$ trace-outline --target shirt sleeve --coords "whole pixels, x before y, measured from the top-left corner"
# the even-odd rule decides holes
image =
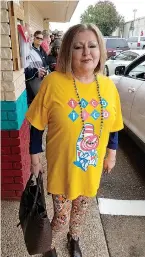
[[[51,109],[52,99],[51,85],[47,82],[49,81],[48,77],[49,75],[43,79],[43,80],[40,88],[38,93],[34,99],[28,110],[26,114],[26,118],[30,123],[33,126],[39,130],[44,130],[46,126],[48,123],[48,121]]]
[[[30,140],[29,153],[31,154],[35,154],[43,152],[42,145],[42,139],[43,133],[44,131],[36,129],[35,127],[31,126],[30,133]]]
[[[114,150],[117,150],[118,146],[118,132],[112,132],[114,133],[110,133],[109,140],[107,148]]]
[[[115,85],[114,86],[114,95],[113,104],[114,114],[115,118],[114,116],[114,121],[110,132],[114,132],[122,130],[124,126],[123,124],[123,120],[122,115],[121,106],[119,94],[117,89]],[[113,81],[112,83],[114,84]]]

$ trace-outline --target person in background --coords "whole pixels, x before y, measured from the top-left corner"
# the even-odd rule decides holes
[[[51,41],[50,36],[47,30],[45,30],[42,32],[43,36],[43,40],[41,44],[41,46],[48,56],[50,53],[50,49],[51,51],[50,47],[50,43]]]
[[[57,60],[59,52],[61,46],[61,42],[63,42],[59,39],[56,39],[52,45],[51,53],[48,57],[48,61],[49,67],[51,72],[55,70],[56,68]]]
[[[61,40],[62,40],[63,34],[60,30],[57,34],[57,38]]]
[[[26,58],[25,74],[26,86],[27,95],[28,101],[28,105],[30,105],[38,91],[40,87],[42,80],[47,73],[47,70],[49,70],[48,57],[48,56],[41,46],[43,39],[43,35],[41,31],[37,31],[34,33],[34,37],[33,42],[28,55]]]
[[[82,252],[79,243],[79,239],[81,235],[81,228],[92,197],[96,197],[97,192],[99,187],[102,170],[108,173],[112,170],[116,162],[116,151],[118,143],[118,131],[123,128],[123,123],[119,95],[115,85],[111,79],[102,75],[106,58],[106,50],[104,40],[100,31],[95,25],[89,24],[79,24],[70,28],[64,35],[57,62],[57,71],[53,72],[46,76],[37,95],[31,105],[26,115],[27,120],[39,131],[43,131],[48,124],[47,144],[46,154],[48,173],[47,189],[52,195],[54,211],[54,215],[51,223],[53,240],[51,248],[43,257],[57,257],[57,253],[55,247],[55,243],[60,237],[63,230],[69,226],[67,237],[69,253],[71,257],[82,257]],[[39,155],[40,151],[39,147],[40,139],[35,135],[29,143],[36,146],[31,148],[31,172],[37,177],[43,170]]]
[[[54,43],[55,37],[53,33],[50,37],[51,41],[50,45],[52,45]]]

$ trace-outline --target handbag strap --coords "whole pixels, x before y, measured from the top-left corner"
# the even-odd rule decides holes
[[[31,174],[29,180],[27,181],[26,188],[24,189],[28,189],[30,186],[32,181],[33,175],[34,174]]]
[[[36,187],[36,192],[33,205],[32,208],[32,214],[35,209],[38,196],[40,186],[43,185],[40,183],[43,183],[42,177],[42,173],[40,171],[39,174],[37,178],[36,179],[37,189]]]

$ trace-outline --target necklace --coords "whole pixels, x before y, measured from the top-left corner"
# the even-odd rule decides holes
[[[103,127],[103,123],[104,119],[103,115],[103,111],[102,98],[100,92],[100,88],[98,80],[96,74],[95,76],[96,86],[98,95],[99,101],[101,108],[101,120],[100,124],[99,137],[100,138],[102,133]],[[76,94],[80,108],[81,117],[82,123],[82,132],[83,140],[85,140],[84,134],[85,128],[85,121],[83,117],[83,108],[82,108],[80,96],[78,90],[76,83],[76,81],[74,77],[73,76],[73,81]],[[88,144],[92,145],[96,144],[96,142],[88,142]]]

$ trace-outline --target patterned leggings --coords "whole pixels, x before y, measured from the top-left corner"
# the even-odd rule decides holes
[[[52,238],[53,236],[52,245],[52,249],[55,245],[55,241],[56,241],[58,237],[58,233],[62,232],[68,225],[69,223],[69,232],[71,235],[73,239],[77,240],[79,237],[81,231],[80,230],[81,224],[83,223],[86,212],[90,199],[90,198],[82,196],[80,196],[76,199],[72,201],[68,200],[65,196],[61,195],[52,195],[53,200],[54,212],[54,216],[51,224],[52,228]]]

